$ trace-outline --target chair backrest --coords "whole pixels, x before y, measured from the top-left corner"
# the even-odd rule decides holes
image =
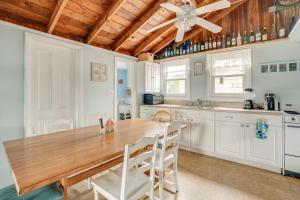
[[[121,191],[120,200],[127,200],[130,195],[130,199],[137,199],[149,192],[153,198],[154,192],[154,181],[155,165],[157,148],[158,136],[153,137],[145,137],[137,142],[133,144],[126,145],[125,149],[123,171],[122,176]],[[134,194],[128,194],[128,188],[127,190],[129,184],[135,184],[139,189]],[[148,172],[150,169],[150,176],[148,177],[146,176],[147,180],[145,184],[145,179],[140,177],[145,177],[145,172]],[[145,162],[149,160],[150,158],[151,162]]]
[[[58,118],[56,119],[49,119],[44,121],[44,134],[46,134],[56,132],[62,131],[69,130],[74,128],[73,119],[71,118]]]
[[[159,148],[160,154],[160,159],[158,160],[159,164],[158,166],[162,168],[165,167],[173,162],[172,160],[165,160],[172,154],[173,154],[175,159],[177,159],[177,157],[179,146],[179,140],[181,132],[181,128],[182,124],[178,121],[176,121],[166,126],[163,138],[160,140],[161,144],[161,148]]]
[[[173,122],[174,120],[174,118],[172,114],[171,113],[164,110],[161,110],[153,114],[152,120],[154,121],[161,122]]]

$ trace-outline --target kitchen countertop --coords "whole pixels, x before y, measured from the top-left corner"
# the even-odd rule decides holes
[[[140,105],[145,107],[164,108],[185,109],[191,110],[208,111],[225,112],[223,111],[229,112],[233,112],[255,114],[278,115],[282,115],[285,113],[282,111],[274,111],[262,110],[254,109],[252,110],[240,108],[221,107],[210,107],[192,106],[181,105],[167,104],[159,104],[157,105]]]

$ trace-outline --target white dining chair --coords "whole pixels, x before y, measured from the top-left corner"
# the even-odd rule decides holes
[[[154,137],[146,137],[133,144],[126,145],[125,147],[124,162],[122,168],[122,175],[120,176],[118,172],[112,172],[102,176],[96,179],[92,180],[93,189],[94,189],[95,200],[99,200],[99,193],[103,195],[106,199],[111,200],[136,200],[146,195],[149,196],[150,200],[154,200],[154,178],[156,157],[158,138],[158,136]],[[144,173],[150,171],[150,175],[149,176]],[[151,162],[144,162],[150,158]],[[120,169],[116,169],[116,171],[120,171]],[[153,146],[153,149],[148,147]]]
[[[159,200],[163,200],[163,193],[165,186],[172,187],[175,193],[178,192],[178,183],[177,166],[177,162],[179,145],[179,141],[181,130],[182,123],[176,121],[166,126],[164,133],[163,138],[160,139],[158,148],[157,153],[156,171],[157,173],[156,177],[158,178],[158,182],[155,186],[155,188],[159,187]],[[172,176],[173,180],[167,180]]]

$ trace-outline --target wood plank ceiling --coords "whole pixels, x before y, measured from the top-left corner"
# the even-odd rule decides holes
[[[152,33],[147,33],[146,30],[170,19],[176,16],[174,13],[160,7],[160,4],[164,2],[171,2],[179,5],[183,2],[179,0],[0,0],[0,20],[6,21],[59,36],[104,48],[135,56],[143,52],[158,52],[174,40],[176,33],[176,29],[173,24],[162,28]],[[209,13],[203,16],[210,21],[217,22],[247,1],[247,0],[230,0],[232,3],[232,7],[213,13]],[[185,39],[189,39],[200,33],[204,30],[198,27],[194,27],[192,31],[185,35]],[[206,5],[216,0],[195,0],[198,6]],[[248,0],[248,1],[258,2],[260,0]]]

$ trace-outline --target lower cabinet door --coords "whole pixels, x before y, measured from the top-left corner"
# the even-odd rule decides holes
[[[239,123],[235,123],[219,121],[216,121],[215,124],[215,131],[216,135],[215,136],[216,141],[216,145],[215,149],[216,153],[233,157],[241,159],[244,159],[244,134],[245,130],[244,126]]]
[[[267,134],[267,138],[265,139],[260,139],[256,138],[256,127],[255,125],[251,125],[246,127],[245,132],[246,140],[245,146],[246,160],[255,162],[261,164],[263,164],[276,167],[282,167],[282,127],[278,127],[270,126]]]
[[[202,120],[204,121],[200,121],[191,123],[191,148],[198,150],[200,150],[212,152],[214,151],[214,132],[213,127],[214,129],[213,121],[211,120]]]
[[[190,123],[188,122],[182,122],[182,124],[187,126],[186,128],[182,129],[180,136],[180,140],[179,142],[180,146],[187,147],[191,148],[189,147],[191,147],[191,142]]]

